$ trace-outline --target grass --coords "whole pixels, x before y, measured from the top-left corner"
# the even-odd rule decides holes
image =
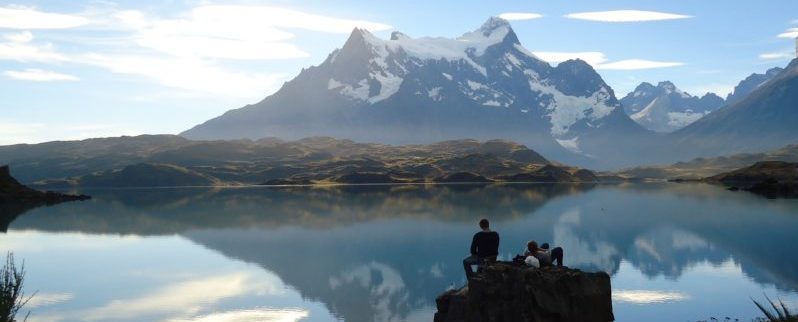
[[[6,257],[5,263],[0,270],[0,322],[16,322],[16,316],[23,307],[29,302],[33,295],[25,296],[23,288],[25,277],[24,263],[18,267],[15,264],[13,253],[9,252]],[[27,313],[23,321],[26,321],[30,312]]]
[[[798,322],[798,315],[794,315],[790,312],[785,304],[779,299],[778,304],[766,296],[765,296],[769,305],[773,310],[758,302],[752,299],[754,303],[765,316],[764,321],[771,322]]]

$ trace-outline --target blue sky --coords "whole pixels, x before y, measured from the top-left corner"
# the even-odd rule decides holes
[[[553,63],[566,58],[580,57],[591,63],[614,89],[619,99],[642,81],[670,80],[692,95],[713,91],[724,97],[738,81],[752,73],[787,64],[795,54],[795,38],[798,34],[798,2],[793,0],[755,1],[493,1],[489,2],[437,1],[218,1],[2,1],[0,11],[0,145],[122,135],[167,133],[175,134],[233,108],[254,103],[271,94],[303,68],[321,63],[330,51],[341,46],[354,26],[366,27],[385,39],[396,29],[413,37],[430,36],[455,37],[479,27],[490,16],[520,12],[511,23],[523,46]]]

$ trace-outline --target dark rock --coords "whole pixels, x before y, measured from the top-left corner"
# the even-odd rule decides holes
[[[9,224],[17,217],[28,210],[41,206],[52,205],[63,202],[81,200],[89,200],[91,197],[84,195],[72,195],[59,193],[50,191],[42,192],[27,187],[21,184],[10,175],[9,167],[7,166],[0,166],[0,232],[6,232]]]
[[[496,179],[504,182],[523,183],[535,182],[536,183],[553,183],[558,181],[550,176],[542,175],[534,173],[520,173],[512,175],[495,177]]]
[[[434,318],[435,322],[519,321],[556,322],[574,321],[583,322],[602,322],[613,321],[610,278],[605,272],[589,273],[567,268],[547,268],[537,269],[511,263],[499,262],[489,266],[482,272],[476,274],[467,287],[459,290],[451,290],[444,293],[436,299],[437,311]]]
[[[272,179],[265,182],[260,185],[309,185],[313,183],[312,181],[307,179],[301,178],[297,179],[293,178],[290,178],[286,179]]]
[[[334,178],[333,181],[337,183],[354,184],[368,184],[391,183],[398,183],[403,182],[394,178],[391,175],[383,173],[370,173],[356,172],[347,174]]]
[[[457,173],[448,174],[434,179],[435,182],[444,183],[485,183],[494,182],[492,180],[480,175],[468,172],[455,172]]]
[[[592,171],[585,169],[579,169],[572,173],[572,175],[577,181],[584,182],[598,182],[599,180],[597,176]]]
[[[728,190],[734,191],[743,190],[758,194],[770,198],[798,198],[798,163],[775,161],[760,161],[751,166],[703,179],[707,182],[723,184],[729,186]]]
[[[7,166],[0,166],[0,202],[7,203],[25,203],[48,204],[53,204],[66,201],[81,200],[86,200],[91,198],[85,195],[73,195],[65,194],[49,191],[44,192],[35,190],[27,187],[21,184],[11,176],[9,167]]]

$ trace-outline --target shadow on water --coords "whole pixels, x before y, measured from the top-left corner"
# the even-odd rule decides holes
[[[450,286],[463,284],[461,263],[479,218],[488,216],[502,236],[501,255],[507,258],[519,252],[527,240],[533,238],[565,247],[567,265],[589,270],[602,270],[616,274],[623,259],[650,278],[664,276],[675,280],[696,263],[720,264],[731,260],[759,284],[774,285],[782,290],[798,291],[798,238],[793,229],[798,226],[798,202],[776,201],[733,193],[713,186],[669,184],[631,184],[610,186],[552,185],[367,186],[211,189],[179,189],[92,191],[93,201],[32,210],[12,221],[9,228],[59,232],[150,235],[177,234],[231,258],[253,263],[277,274],[305,298],[323,302],[332,313],[348,321],[405,319],[414,312],[431,308],[438,293]]]

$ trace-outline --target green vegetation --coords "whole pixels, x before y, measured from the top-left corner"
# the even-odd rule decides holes
[[[6,257],[5,265],[0,270],[0,322],[12,322],[16,321],[16,316],[19,312],[31,299],[34,295],[25,296],[23,289],[25,274],[24,263],[18,267],[16,266],[13,254],[9,252]],[[23,320],[24,322],[30,313],[29,311]]]
[[[772,322],[798,322],[798,315],[791,314],[785,304],[779,299],[778,304],[766,296],[768,304],[772,307],[773,311],[756,301],[752,299],[754,303],[765,316],[765,321]]]

